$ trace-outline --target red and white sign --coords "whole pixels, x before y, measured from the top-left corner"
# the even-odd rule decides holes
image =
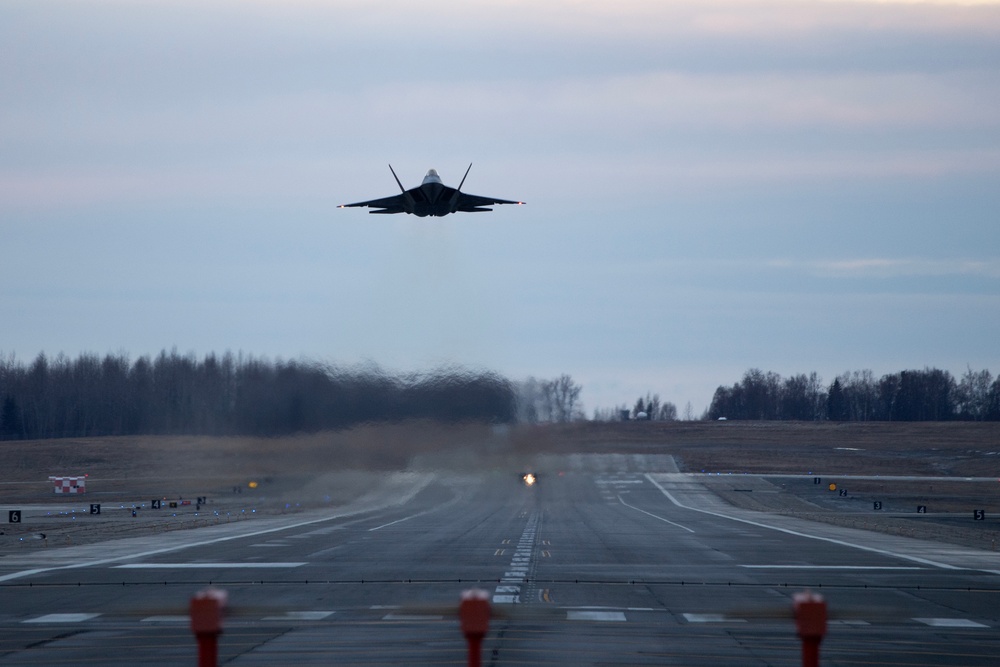
[[[86,492],[86,475],[82,476],[49,476],[49,480],[53,482],[54,486],[54,490],[56,494],[82,494]]]

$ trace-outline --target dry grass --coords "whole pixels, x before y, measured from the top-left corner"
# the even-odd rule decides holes
[[[816,472],[877,475],[995,476],[1000,466],[1000,422],[895,423],[763,422],[728,421],[724,422],[646,422],[570,425],[562,427],[548,427],[525,432],[520,447],[543,447],[558,451],[602,451],[673,454],[683,472],[806,474]]]
[[[514,471],[527,468],[538,454],[605,453],[672,454],[683,471],[763,475],[779,473],[833,476],[840,474],[995,477],[1000,458],[1000,423],[880,423],[850,424],[733,421],[548,425],[505,429],[479,425],[450,426],[426,423],[363,426],[350,430],[280,438],[134,437],[1,442],[0,455],[4,463],[0,492],[0,504],[27,508],[41,504],[101,502],[112,508],[156,498],[174,499],[209,496],[208,513],[184,507],[176,516],[143,512],[134,520],[126,509],[85,525],[58,516],[4,527],[0,553],[43,545],[19,539],[44,530],[50,544],[81,543],[116,536],[201,525],[243,515],[247,507],[264,514],[342,503],[386,473],[414,469],[464,473],[487,469]],[[1000,485],[936,482],[930,488],[924,483],[851,482],[853,496],[860,499],[877,496],[903,507],[920,502],[951,510],[977,502],[994,515],[1000,512]],[[821,520],[838,520],[843,511],[813,503],[812,489],[785,488],[767,497],[768,511],[803,512]],[[47,476],[88,474],[88,494],[80,497],[55,496]],[[735,504],[760,504],[765,496],[739,493],[719,481],[716,491]],[[971,543],[960,536],[950,540]]]

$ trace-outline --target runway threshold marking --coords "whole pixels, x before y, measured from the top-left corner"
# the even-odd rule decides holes
[[[100,616],[100,613],[53,613],[22,621],[22,623],[34,624],[55,623],[76,623],[86,621]]]
[[[746,619],[730,618],[723,614],[713,613],[683,613],[682,615],[689,623],[721,623],[725,622],[732,623],[746,623]]]
[[[914,618],[913,620],[924,624],[933,627],[960,628],[988,628],[989,626],[968,619],[954,618]]]
[[[610,622],[625,622],[626,618],[624,612],[594,611],[567,611],[567,620],[572,621],[587,621]]]
[[[618,499],[621,504],[627,507],[640,512],[661,521],[682,529],[687,531],[690,533],[695,533],[694,530],[680,524],[661,517],[629,504],[622,499],[619,494]]]
[[[657,488],[677,507],[710,515],[738,522],[809,539],[817,540],[904,560],[907,560],[942,569],[953,570],[962,570],[963,568],[919,557],[853,543],[838,539],[813,535],[790,529],[771,525],[722,513],[689,506],[680,502],[668,491],[654,479],[652,475],[647,473],[646,477]]]

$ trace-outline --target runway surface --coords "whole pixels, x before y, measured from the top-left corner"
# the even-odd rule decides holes
[[[232,610],[220,641],[221,665],[465,665],[465,644],[453,613],[465,588],[487,589],[495,613],[483,649],[483,665],[799,665],[800,645],[791,616],[791,595],[806,588],[825,596],[832,618],[822,648],[822,665],[995,665],[1000,654],[1000,555],[731,508],[701,486],[697,477],[678,473],[669,457],[588,455],[548,461],[535,486],[526,488],[514,474],[495,472],[476,477],[425,474],[396,479],[384,492],[349,507],[68,549],[49,549],[0,560],[0,665],[196,665],[196,650],[186,615],[190,595],[210,585],[227,590]]]

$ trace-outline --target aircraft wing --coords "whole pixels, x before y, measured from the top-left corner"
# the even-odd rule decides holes
[[[368,212],[373,213],[404,213],[406,204],[405,198],[403,194],[383,198],[354,203],[339,206],[339,208],[356,207],[369,207],[383,210],[373,210]]]
[[[488,210],[481,207],[485,207],[501,204],[522,204],[525,202],[486,197],[458,192],[457,211],[472,212]]]

